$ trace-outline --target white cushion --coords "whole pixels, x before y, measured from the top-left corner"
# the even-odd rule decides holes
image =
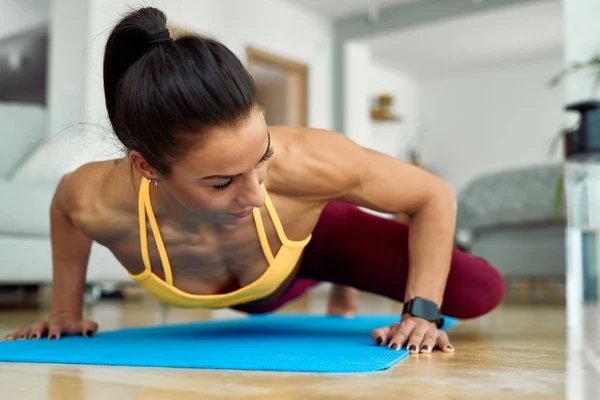
[[[4,234],[14,236],[43,236],[48,237],[50,234],[50,206],[57,185],[35,183],[19,182],[0,180],[0,235]]]
[[[14,169],[21,161],[42,139],[45,135],[46,111],[41,105],[25,103],[0,103],[0,178],[4,178],[10,175]]]
[[[0,282],[4,284],[37,284],[52,283],[53,277],[51,242],[49,238],[35,237],[6,236],[0,234],[0,253],[4,258],[0,274]],[[128,276],[126,271],[114,256],[106,247],[94,242],[92,246],[86,276],[88,282],[132,283],[132,279]]]
[[[16,170],[10,179],[21,182],[41,182],[58,183],[64,175],[89,162],[107,160],[121,157],[123,153],[120,149],[118,142],[110,136],[86,129],[73,128],[65,131],[46,141],[33,152]]]

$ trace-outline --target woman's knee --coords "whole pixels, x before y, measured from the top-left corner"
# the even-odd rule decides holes
[[[504,298],[506,290],[505,280],[499,271],[492,265],[488,262],[480,258],[480,268],[485,271],[485,277],[481,283],[483,290],[487,295],[483,296],[485,300],[483,302],[479,311],[480,315],[486,314],[497,308],[501,303]]]
[[[460,262],[454,262],[449,277],[442,311],[447,315],[463,319],[477,318],[489,313],[498,307],[504,298],[506,287],[504,279],[498,270],[486,260],[460,252]]]

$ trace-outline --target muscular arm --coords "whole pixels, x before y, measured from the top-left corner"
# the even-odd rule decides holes
[[[405,300],[418,296],[432,300],[441,305],[450,264],[454,233],[456,208],[453,190],[446,182],[422,169],[383,154],[359,146],[341,134],[327,131],[306,130],[286,144],[286,158],[282,164],[282,176],[286,177],[288,187],[296,191],[295,195],[313,196],[320,201],[339,200],[378,211],[392,214],[407,213],[411,215],[409,243],[410,264]]]
[[[86,274],[92,241],[74,225],[68,211],[72,202],[69,195],[69,177],[65,177],[59,185],[52,202],[50,212],[53,267],[52,302],[51,315],[66,314],[81,317]]]
[[[52,298],[51,312],[49,318],[35,322],[6,336],[7,341],[19,338],[38,339],[46,335],[51,339],[57,339],[64,335],[71,335],[82,334],[89,337],[97,331],[98,326],[95,322],[84,320],[82,313],[83,297],[87,267],[92,241],[88,236],[78,229],[72,217],[77,211],[74,193],[76,193],[73,173],[64,177],[58,185],[50,206],[51,238],[53,269]]]

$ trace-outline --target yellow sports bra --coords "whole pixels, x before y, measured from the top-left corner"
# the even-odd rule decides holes
[[[265,206],[272,220],[279,238],[282,244],[276,255],[273,255],[269,247],[259,207],[252,210],[259,241],[268,262],[268,268],[260,277],[248,285],[229,293],[210,295],[199,295],[187,293],[173,286],[173,278],[171,268],[167,254],[153,210],[150,197],[150,184],[148,180],[142,178],[138,199],[139,226],[141,253],[145,269],[141,274],[129,274],[142,287],[160,300],[171,305],[184,308],[223,308],[264,298],[272,293],[282,284],[295,268],[304,248],[310,240],[312,235],[301,241],[293,241],[288,239],[271,200],[265,188]],[[149,257],[146,219],[147,215],[155,239],[165,275],[165,281],[153,273]]]

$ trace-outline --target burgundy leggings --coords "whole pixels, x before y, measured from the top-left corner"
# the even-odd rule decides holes
[[[279,298],[268,305],[252,312],[257,313],[271,312],[302,295],[312,287],[322,282],[329,282],[344,285],[399,301],[403,302],[408,269],[408,242],[409,226],[394,220],[380,217],[363,211],[353,205],[337,202],[331,202],[325,208],[313,233],[313,238],[305,250],[299,273],[293,283]],[[448,316],[465,319],[479,317],[493,310],[502,300],[505,290],[504,281],[496,269],[484,260],[454,249],[442,306],[442,313]]]

